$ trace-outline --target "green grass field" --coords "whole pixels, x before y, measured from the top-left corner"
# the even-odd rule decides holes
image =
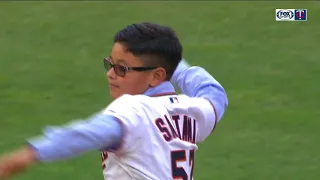
[[[0,153],[11,150],[23,144],[25,139],[39,134],[45,125],[59,125],[73,119],[86,117],[108,105],[110,101],[102,59],[109,55],[113,36],[118,30],[133,22],[150,21],[172,26],[178,33],[184,46],[184,56],[191,64],[205,67],[226,88],[230,105],[223,119],[213,135],[199,146],[199,150],[196,155],[195,180],[315,180],[320,178],[320,147],[319,143],[320,111],[320,2],[314,2],[148,2],[0,2]],[[12,179],[21,180],[45,179],[50,180],[102,180],[100,152],[93,152],[76,159],[37,166],[26,173]],[[308,22],[275,22],[275,8],[308,8]]]

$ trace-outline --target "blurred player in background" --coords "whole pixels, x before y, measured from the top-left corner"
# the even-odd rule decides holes
[[[110,87],[110,93],[114,101],[106,108],[85,120],[74,122],[61,127],[49,127],[44,130],[44,135],[34,139],[29,139],[26,145],[14,152],[4,155],[0,161],[0,180],[23,171],[26,167],[41,162],[48,162],[73,157],[92,150],[97,150],[101,151],[103,161],[102,165],[104,178],[108,180],[145,179],[159,180],[178,179],[188,180],[193,178],[194,160],[197,143],[204,141],[211,133],[225,112],[228,102],[226,94],[223,88],[207,71],[200,67],[188,65],[182,58],[182,46],[174,31],[168,27],[150,23],[131,24],[114,35],[114,44],[110,56],[104,60],[104,65],[107,70],[107,77]],[[183,94],[177,96],[173,84],[180,88]]]

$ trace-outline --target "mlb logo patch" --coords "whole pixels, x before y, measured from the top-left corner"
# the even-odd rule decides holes
[[[171,103],[179,103],[178,98],[176,97],[171,97],[169,98]]]
[[[295,9],[295,21],[307,21],[307,9]]]

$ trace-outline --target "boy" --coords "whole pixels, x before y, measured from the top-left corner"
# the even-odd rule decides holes
[[[93,116],[85,120],[71,123],[65,126],[45,129],[44,136],[29,140],[26,146],[10,154],[4,156],[0,162],[0,179],[8,177],[20,172],[30,165],[40,162],[54,161],[79,155],[91,150],[100,150],[102,155],[103,174],[105,179],[111,180],[116,179],[144,179],[161,180],[178,178],[188,180],[193,178],[194,154],[197,149],[196,143],[204,141],[210,134],[225,112],[228,102],[224,89],[214,78],[201,67],[190,67],[186,62],[182,61],[182,46],[174,31],[168,27],[150,23],[131,24],[118,32],[114,38],[114,44],[109,58],[104,59],[104,64],[107,71],[107,77],[110,87],[110,94],[114,100],[109,106]],[[185,95],[177,95],[170,81],[181,89]]]

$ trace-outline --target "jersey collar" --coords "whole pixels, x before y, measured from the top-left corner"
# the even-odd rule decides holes
[[[165,81],[165,82],[160,83],[158,86],[149,88],[147,91],[145,91],[144,95],[149,96],[153,96],[151,97],[157,96],[174,95],[176,94],[174,87],[169,81]]]

